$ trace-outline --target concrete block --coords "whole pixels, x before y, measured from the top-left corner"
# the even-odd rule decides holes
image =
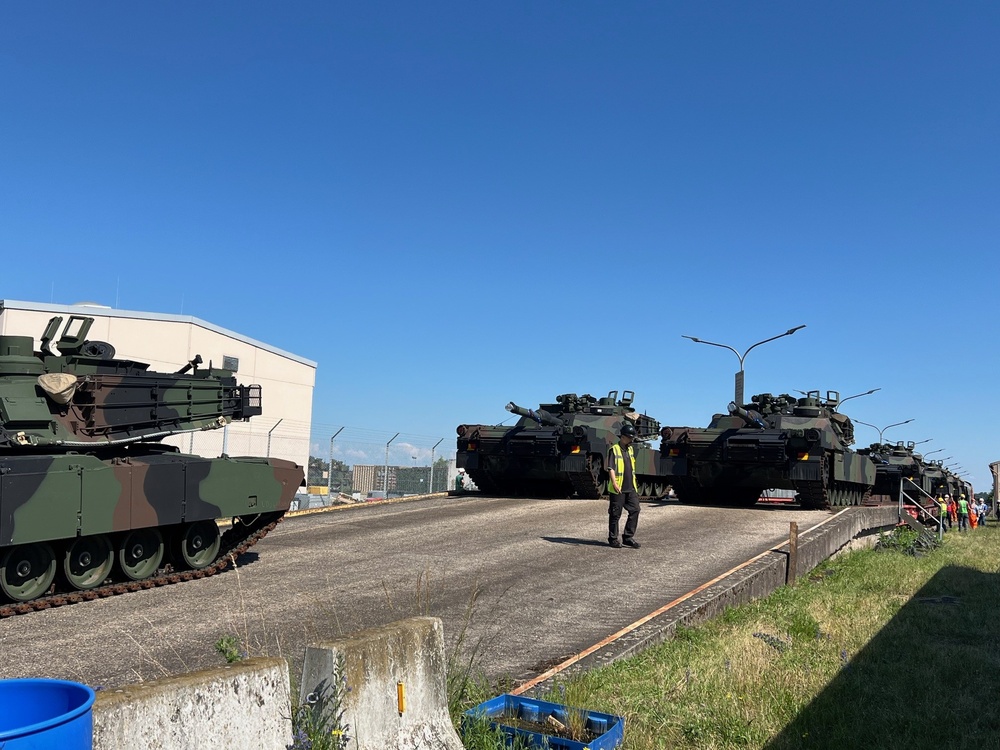
[[[287,661],[273,658],[255,658],[218,668],[138,684],[115,690],[98,692],[94,710],[94,750],[145,750],[191,750],[251,748],[263,750],[284,750],[292,743],[290,693]]]
[[[416,617],[307,647],[304,659],[300,701],[342,678],[350,690],[343,695],[344,718],[353,750],[461,750],[463,746],[453,726],[447,708],[446,661],[442,624],[439,618]],[[396,691],[401,682],[405,701],[401,712]],[[343,674],[338,674],[338,662],[343,663]]]

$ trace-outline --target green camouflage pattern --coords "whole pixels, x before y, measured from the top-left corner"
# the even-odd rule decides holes
[[[634,392],[624,390],[619,400],[617,391],[611,391],[606,397],[596,398],[587,393],[581,396],[571,393],[558,396],[555,403],[540,405],[537,410],[523,408],[511,402],[505,408],[521,418],[514,426],[463,424],[457,428],[457,467],[466,471],[483,493],[504,496],[568,497],[595,498],[605,494],[607,478],[605,463],[610,446],[617,442],[620,428],[627,421],[636,426],[637,436],[633,448],[636,460],[636,480],[640,495],[647,497],[663,495],[666,488],[658,474],[659,454],[648,442],[658,435],[659,423],[653,418],[635,411],[632,405]]]
[[[787,395],[758,394],[743,408],[731,402],[727,414],[715,414],[708,428],[666,427],[662,430],[660,472],[669,479],[680,501],[690,503],[728,504],[748,506],[755,504],[766,489],[794,489],[803,507],[812,508],[860,504],[867,498],[876,477],[875,465],[870,458],[848,448],[854,442],[853,425],[847,416],[838,412],[839,394],[830,390],[824,400],[818,391],[812,391],[803,399]]]
[[[915,444],[911,442],[905,444],[901,441],[894,444],[873,443],[868,448],[860,449],[858,453],[869,456],[876,465],[876,479],[872,492],[872,496],[896,502],[903,496],[922,505],[927,505],[933,496],[934,486],[930,475],[927,471],[928,465],[923,460],[921,455],[915,451]]]
[[[51,350],[62,318],[52,318],[36,353],[30,336],[0,336],[0,600],[25,602],[54,590],[84,590],[100,586],[106,579],[137,581],[154,575],[163,566],[200,569],[214,563],[220,546],[217,519],[234,519],[249,532],[279,518],[287,510],[304,477],[302,467],[288,460],[245,457],[203,458],[160,443],[163,437],[185,431],[218,428],[235,419],[246,419],[261,412],[260,386],[240,386],[230,371],[199,367],[200,356],[176,374],[149,371],[147,364],[114,358],[114,348],[103,342],[89,342],[85,337],[94,319],[73,317]]]

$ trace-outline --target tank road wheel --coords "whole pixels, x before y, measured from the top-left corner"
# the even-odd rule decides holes
[[[118,548],[117,558],[120,569],[126,578],[138,581],[152,576],[158,569],[162,562],[164,554],[164,544],[162,536],[158,530],[154,528],[132,530],[124,536]]]
[[[56,558],[51,546],[44,542],[13,547],[5,552],[0,559],[0,592],[11,600],[21,602],[29,601],[46,593],[54,580],[57,566]]]
[[[62,573],[67,583],[73,588],[79,590],[87,590],[97,587],[110,575],[115,559],[113,548],[107,537],[102,535],[77,538],[69,544],[63,556]]]
[[[183,528],[178,539],[178,560],[182,562],[185,567],[193,569],[205,568],[213,562],[218,554],[221,543],[218,525],[213,521],[198,521]]]

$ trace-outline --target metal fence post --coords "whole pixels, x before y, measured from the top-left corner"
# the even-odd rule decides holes
[[[385,453],[384,476],[383,489],[384,495],[384,499],[388,499],[388,462],[389,446],[400,434],[398,431],[386,444]]]
[[[435,451],[437,447],[445,438],[441,438],[432,448],[431,457],[430,474],[430,478],[428,490],[429,495],[434,493],[433,478],[434,480],[434,467]]]
[[[328,483],[327,487],[328,491],[328,501],[332,494],[332,479],[333,469],[332,465],[334,460],[334,440],[345,427],[341,427],[330,439],[329,461],[328,468]]]
[[[267,440],[266,457],[269,458],[270,454],[272,434],[273,432],[283,420],[283,418],[279,418],[279,419],[272,428],[268,432],[267,436]]]

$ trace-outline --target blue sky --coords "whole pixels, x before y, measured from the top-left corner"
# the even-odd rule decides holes
[[[638,405],[665,424],[704,424],[731,399],[736,356],[680,338],[683,333],[744,348],[798,324],[808,328],[754,350],[746,359],[746,393],[835,388],[845,395],[882,388],[844,411],[873,425],[916,420],[885,435],[948,449],[983,488],[1000,453],[987,409],[996,408],[1000,134],[1000,5],[987,2],[763,3],[539,2],[58,3],[0,6],[0,298],[63,303],[92,300],[121,308],[194,315],[318,362],[315,425],[442,437],[451,448],[456,423],[501,421],[507,400],[533,406],[560,393],[634,389]],[[878,435],[860,425],[861,446]]]

